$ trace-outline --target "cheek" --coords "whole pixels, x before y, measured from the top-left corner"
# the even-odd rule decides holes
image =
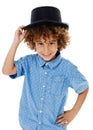
[[[42,52],[43,51],[42,47],[37,47],[35,48],[38,53]]]
[[[50,49],[53,51],[57,51],[58,47],[57,49],[57,46],[54,46]]]

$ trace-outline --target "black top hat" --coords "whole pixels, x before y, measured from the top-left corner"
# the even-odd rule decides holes
[[[31,15],[31,19],[30,24],[24,27],[23,29],[26,30],[35,26],[44,25],[42,24],[47,25],[52,25],[59,26],[63,27],[67,29],[69,28],[68,24],[62,22],[60,10],[58,8],[49,6],[44,6],[42,7],[38,7],[32,10]]]

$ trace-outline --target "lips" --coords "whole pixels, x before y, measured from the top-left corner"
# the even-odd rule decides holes
[[[51,54],[42,54],[44,55],[42,56],[47,58],[51,56]]]

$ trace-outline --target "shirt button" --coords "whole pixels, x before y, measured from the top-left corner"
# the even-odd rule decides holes
[[[41,96],[41,100],[44,100],[43,96],[42,98]]]
[[[47,73],[48,72],[45,72],[45,76]]]
[[[41,113],[44,111],[40,110],[38,111]]]
[[[46,66],[48,66],[48,63],[46,63]]]
[[[39,125],[43,123],[39,122],[38,122]]]
[[[45,85],[43,85],[43,88],[45,88]]]

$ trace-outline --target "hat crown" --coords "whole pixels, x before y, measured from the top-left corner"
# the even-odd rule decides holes
[[[56,22],[62,23],[60,22],[62,22],[61,17],[61,15],[59,9],[58,9],[55,7],[47,6],[43,6],[45,7],[38,7],[32,10],[31,15],[31,21],[30,21],[32,24],[36,22],[43,21],[47,21],[45,22],[49,21],[53,22],[51,21]]]
[[[59,9],[55,7],[51,6],[43,6],[35,8],[31,11],[31,15],[30,24],[22,28],[26,30],[36,26],[45,25],[51,25],[63,27],[66,29],[69,29],[69,27],[67,23],[62,22],[61,14]]]

